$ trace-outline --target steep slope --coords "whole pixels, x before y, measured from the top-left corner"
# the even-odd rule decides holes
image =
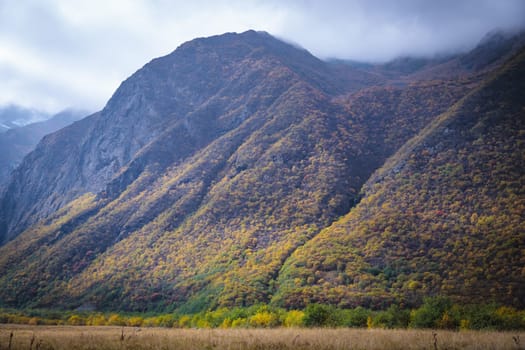
[[[66,126],[86,115],[87,113],[81,111],[67,110],[57,114],[46,120],[30,124],[20,127],[11,128],[4,133],[0,133],[0,188],[7,181],[12,170],[16,168],[26,154],[33,150],[42,137]]]
[[[448,295],[463,302],[498,301],[523,308],[525,297],[525,191],[525,101],[522,96],[525,85],[525,51],[522,51],[492,77],[432,123],[400,149],[365,185],[362,200],[357,207],[295,252],[280,271],[278,291],[273,299],[275,303],[297,306],[304,305],[305,301],[317,301],[348,306],[363,305],[378,307],[394,302],[416,304],[426,295]]]
[[[151,62],[123,83],[102,111],[45,138],[17,170],[3,201],[3,212],[8,240],[38,219],[47,217],[0,248],[0,299],[6,306],[75,307],[84,304],[107,309],[147,310],[179,307],[190,311],[221,305],[239,305],[271,300],[282,263],[298,248],[357,203],[361,186],[388,156],[473,88],[472,80],[415,83],[401,87],[365,87],[369,80],[366,72],[349,69],[324,63],[302,50],[279,41],[265,33],[248,32],[195,40],[185,44],[166,57]]]
[[[459,62],[472,62],[477,56],[472,53],[447,60],[431,60],[416,69],[417,73],[406,76],[405,71],[390,63],[378,68],[370,65],[352,65],[322,62],[305,51],[279,41],[267,34],[250,31],[238,36],[231,34],[186,43],[170,55],[152,61],[124,82],[101,112],[53,137],[43,140],[39,149],[17,171],[0,200],[0,242],[11,239],[28,227],[84,193],[90,192],[99,193],[120,173],[143,147],[177,124],[180,130],[187,129],[191,145],[185,139],[181,148],[189,146],[187,155],[200,148],[219,134],[234,126],[235,120],[225,120],[230,125],[208,124],[210,113],[221,114],[221,110],[208,112],[207,108],[216,108],[233,111],[248,100],[237,98],[235,104],[227,105],[220,98],[244,94],[243,90],[278,64],[285,66],[306,82],[322,92],[332,96],[358,91],[369,86],[408,86],[422,77],[430,84],[438,84],[449,79],[447,85],[475,83],[476,67],[486,71],[487,64],[477,64],[464,71],[457,68]],[[473,52],[480,52],[481,61],[496,64],[499,60],[488,54],[495,47],[503,58],[523,42],[524,35],[506,37],[496,33],[484,40]],[[110,191],[122,189],[142,170],[136,162],[122,177],[120,185],[110,187]],[[252,100],[243,113],[257,112],[259,101]],[[169,158],[171,154],[179,157],[178,152],[163,152]],[[191,124],[193,120],[207,130]],[[162,162],[170,165],[171,158]],[[255,61],[265,65],[254,66]]]
[[[217,305],[251,304],[258,301],[268,301],[272,293],[271,286],[283,261],[296,248],[341,214],[345,213],[355,200],[360,187],[371,171],[381,164],[386,151],[382,148],[380,153],[368,135],[372,135],[359,117],[350,119],[344,109],[328,102],[325,97],[309,89],[305,91],[301,89],[287,92],[268,112],[273,118],[259,127],[262,115],[248,121],[257,123],[250,131],[248,122],[237,132],[226,135],[186,164],[191,168],[167,191],[172,195],[161,200],[169,207],[152,223],[113,246],[80,275],[72,279],[72,291],[79,296],[90,296],[89,302],[110,305],[115,302],[115,291],[119,304],[132,308],[143,307],[151,300],[144,300],[144,295],[155,295],[165,303],[173,305],[184,304],[190,310]],[[185,183],[184,191],[202,191],[201,185],[195,189],[199,172],[206,176],[214,176],[198,208],[184,219],[188,209],[173,204],[172,198],[183,198],[186,205],[186,196],[182,196],[180,186]],[[137,195],[136,202],[158,197],[160,192]],[[248,130],[252,134],[242,143],[235,143]],[[159,211],[160,200],[155,200],[148,209],[151,214],[151,206]],[[387,113],[377,115],[375,122],[387,117]],[[167,174],[168,181],[173,181],[180,168],[173,175]],[[217,174],[209,173],[215,167],[222,169]],[[142,220],[147,216],[140,212],[136,216]],[[156,184],[154,188],[165,188],[164,184]],[[150,281],[148,286],[143,286],[144,279]],[[206,185],[206,177],[200,181]],[[388,103],[384,109],[393,107]],[[123,202],[115,207],[122,208]]]
[[[267,34],[250,31],[239,35],[231,34],[188,42],[169,55],[152,61],[123,83],[102,111],[43,140],[39,147],[17,170],[3,197],[0,215],[0,236],[10,240],[25,228],[53,212],[81,194],[89,192],[99,193],[138,153],[144,147],[167,132],[173,137],[170,146],[176,152],[164,152],[163,166],[193,153],[218,136],[237,126],[247,117],[268,106],[293,80],[287,81],[286,69],[322,91],[336,92],[344,88],[339,79],[333,79],[326,65],[305,51],[280,42]],[[264,95],[253,93],[254,83],[264,79],[276,87]],[[120,186],[112,186],[112,191],[124,188],[140,171],[133,167],[122,176]],[[134,166],[140,168],[140,164],[135,161]]]

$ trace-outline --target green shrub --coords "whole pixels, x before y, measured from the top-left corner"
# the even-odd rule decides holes
[[[392,305],[386,310],[377,312],[371,319],[371,323],[368,324],[369,327],[378,328],[386,328],[390,329],[399,328],[405,328],[408,326],[410,319],[410,311],[401,309],[396,305]]]
[[[486,305],[470,305],[465,308],[465,314],[464,318],[468,321],[470,329],[480,330],[489,329],[503,329],[501,324],[502,320],[501,317],[497,315],[498,306],[495,304],[490,304]]]
[[[311,304],[306,307],[305,311],[304,322],[305,326],[310,327],[335,327],[339,325],[338,310],[334,307],[330,305],[316,304]]]
[[[462,328],[461,320],[462,322],[463,313],[462,309],[457,305],[453,305],[452,307],[447,310],[442,314],[441,319],[437,321],[437,328],[444,329],[457,330]],[[467,329],[464,327],[468,327],[468,322],[463,324],[463,329]]]
[[[433,297],[429,298],[425,298],[423,305],[419,308],[411,312],[410,317],[410,327],[417,328],[437,328],[446,310],[450,308],[452,304],[448,298],[444,297]]]
[[[231,323],[231,327],[234,328],[241,328],[248,327],[249,324],[247,319],[245,318],[236,318],[238,319],[234,319]]]
[[[354,309],[342,310],[342,325],[347,327],[360,328],[367,328],[367,320],[371,313],[371,311],[362,307],[358,307]]]

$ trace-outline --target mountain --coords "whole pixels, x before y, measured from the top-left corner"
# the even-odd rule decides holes
[[[0,107],[0,134],[10,129],[19,127],[23,126],[48,119],[50,115],[44,112],[39,111],[15,105],[9,105]]]
[[[24,156],[33,150],[42,137],[63,127],[68,125],[84,116],[86,112],[71,110],[65,110],[44,121],[32,123],[24,126],[12,128],[3,133],[0,133],[0,186],[8,180],[10,173],[22,160]]]
[[[108,195],[114,196],[116,191],[130,183],[141,173],[150,155],[159,159],[153,161],[162,168],[187,157],[219,136],[237,127],[247,118],[267,108],[300,77],[321,89],[341,89],[342,84],[333,79],[322,62],[304,51],[284,44],[266,35],[249,32],[238,38],[232,34],[186,43],[170,55],[152,61],[123,83],[102,111],[43,140],[40,146],[17,171],[4,202],[4,231],[11,237],[83,193],[89,192],[100,193],[111,179],[113,184],[108,190]],[[33,178],[30,186],[17,179]]]
[[[209,308],[265,302],[294,306],[327,294],[327,301],[344,305],[372,300],[375,304],[405,300],[394,284],[378,289],[385,280],[380,271],[398,258],[378,248],[390,246],[381,229],[371,231],[362,241],[384,243],[356,248],[350,240],[358,231],[342,224],[362,212],[355,225],[366,222],[376,209],[384,216],[380,195],[391,201],[419,190],[424,184],[413,184],[412,192],[395,193],[401,183],[376,194],[371,191],[388,184],[389,165],[399,174],[419,145],[431,144],[430,136],[446,119],[452,121],[460,108],[476,117],[485,118],[470,101],[502,103],[520,120],[521,103],[511,85],[492,85],[509,78],[508,68],[523,66],[519,56],[498,71],[500,65],[457,68],[463,54],[405,70],[396,65],[374,66],[321,61],[303,49],[284,43],[266,33],[250,31],[197,39],[184,44],[168,55],[151,61],[122,83],[103,110],[45,137],[14,172],[0,202],[0,297],[2,306],[64,308],[83,306],[137,311],[174,309],[193,311]],[[471,150],[457,138],[447,143],[445,137],[435,137],[443,143],[427,152],[431,155],[455,153],[456,146]],[[505,147],[490,150],[514,164],[520,148],[504,138]],[[432,169],[420,168],[406,170],[405,177],[426,178]],[[499,128],[477,128],[478,132],[497,141],[512,134],[489,134]],[[410,254],[428,254],[420,246],[407,247],[406,266],[414,263]],[[467,226],[460,220],[458,228],[439,226],[455,238]],[[436,293],[437,283],[415,289],[419,295]],[[483,177],[485,169],[478,163],[463,171]],[[450,202],[444,191],[436,191],[434,201]],[[406,270],[412,286],[426,282]],[[512,236],[516,232],[512,221],[500,227]],[[464,296],[459,289],[443,289],[443,293],[458,297]],[[515,53],[512,48],[501,53],[501,62]],[[507,284],[498,274],[490,285]],[[394,227],[399,242],[406,228]],[[406,236],[412,242],[423,233],[418,231]],[[371,261],[362,255],[375,247]],[[423,202],[405,202],[416,210]],[[443,268],[432,254],[427,260]],[[520,292],[513,287],[509,295],[517,298]],[[497,256],[497,267],[509,262]],[[507,210],[504,202],[493,210]],[[469,204],[482,199],[466,197]]]
[[[524,220],[525,206],[525,102],[523,98],[525,71],[525,49],[518,55],[447,111],[432,122],[402,147],[365,184],[362,191],[363,199],[353,210],[294,252],[284,265],[279,279],[280,289],[276,296],[279,303],[297,306],[308,300],[349,306],[364,305],[375,307],[394,300],[412,306],[428,295],[451,295],[466,303],[496,301],[523,307],[525,298],[524,254],[525,240]]]

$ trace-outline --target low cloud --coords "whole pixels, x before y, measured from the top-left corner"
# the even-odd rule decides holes
[[[436,1],[413,0],[391,1],[357,0],[351,1],[320,0],[264,1],[205,1],[197,0],[189,2],[161,0],[90,0],[1,0],[0,6],[0,104],[14,103],[53,112],[69,106],[94,110],[100,109],[123,80],[151,59],[168,53],[184,42],[194,38],[234,31],[239,32],[251,29],[262,30],[297,43],[321,58],[334,57],[368,61],[385,61],[401,55],[415,55],[422,56],[470,49],[487,32],[495,28],[522,28],[525,21],[525,2],[520,0]]]
[[[469,0],[459,1],[455,0],[427,1],[410,0],[390,1],[327,1],[320,2],[294,2],[296,8],[288,15],[292,20],[285,23],[283,32],[293,37],[319,56],[346,58],[369,61],[384,61],[403,55],[412,55],[425,56],[443,53],[462,51],[472,48],[483,35],[494,28],[513,29],[522,27],[525,23],[525,2],[517,0],[513,1]]]

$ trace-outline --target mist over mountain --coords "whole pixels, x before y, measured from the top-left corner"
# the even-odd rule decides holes
[[[32,123],[22,126],[13,127],[3,133],[0,133],[0,187],[8,181],[10,173],[19,165],[25,155],[32,151],[43,136],[60,129],[85,116],[87,113],[82,111],[66,110],[55,115],[46,120]],[[20,115],[16,120],[23,120],[28,121],[27,116]]]
[[[443,294],[460,299],[473,295],[473,288],[487,288],[477,296],[521,306],[523,279],[518,267],[523,258],[523,171],[523,101],[518,96],[523,87],[523,34],[485,40],[469,53],[436,59],[405,58],[379,65],[320,60],[306,51],[278,40],[265,32],[247,31],[191,40],[166,56],[152,60],[121,84],[104,109],[49,135],[16,168],[0,199],[0,299],[3,306],[67,308],[89,305],[99,309],[196,311],[209,308],[265,302],[293,308],[316,300],[345,306],[364,305],[375,307],[412,299],[414,303],[427,295]],[[464,272],[459,269],[468,257],[474,260]],[[460,287],[468,279],[470,288]]]
[[[8,105],[4,106],[0,106],[0,133],[6,132],[8,130],[48,119],[51,116],[47,113],[43,112],[32,109],[22,107],[15,105]]]
[[[0,20],[2,27],[2,45],[0,77],[0,104],[8,102],[57,112],[69,106],[99,111],[121,82],[151,58],[164,55],[177,46],[196,37],[205,37],[224,32],[242,32],[253,28],[266,30],[276,37],[298,43],[320,58],[352,59],[357,61],[386,62],[399,56],[420,57],[431,57],[436,54],[455,54],[470,51],[482,36],[493,28],[501,28],[505,30],[525,29],[525,3],[521,0],[498,0],[426,1],[400,0],[393,2],[381,0],[332,0],[316,1],[294,0],[283,1],[273,0],[258,1],[254,4],[240,1],[218,0],[206,4],[198,2],[136,0],[123,6],[107,6],[106,0],[92,0],[88,3],[53,0],[43,5],[39,2],[2,1]]]

